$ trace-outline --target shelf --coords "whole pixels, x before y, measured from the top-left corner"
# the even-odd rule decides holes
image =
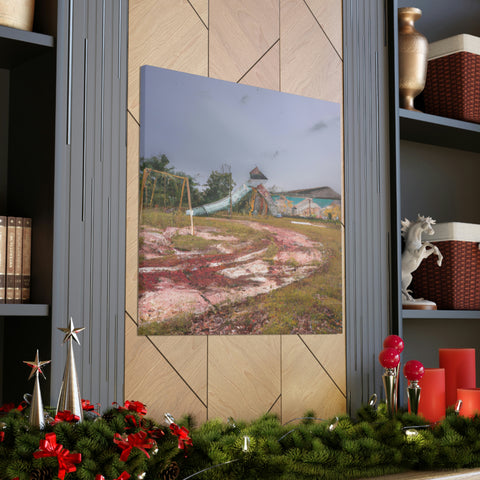
[[[400,138],[404,140],[434,145],[444,147],[475,152],[480,152],[480,124],[451,119],[428,114],[421,112],[403,109],[399,109],[400,127]]]
[[[49,306],[45,304],[0,304],[0,317],[5,316],[21,316],[25,317],[34,316],[49,316]]]
[[[480,311],[474,310],[406,310],[404,309],[402,314],[403,318],[426,319],[480,319]]]
[[[53,48],[55,43],[53,36],[32,32],[20,30],[0,25],[0,68],[9,69],[16,66]]]

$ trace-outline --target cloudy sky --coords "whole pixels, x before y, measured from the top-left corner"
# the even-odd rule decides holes
[[[223,165],[229,165],[237,185],[248,181],[248,172],[257,166],[268,179],[266,186],[270,188],[274,186],[283,191],[305,188],[328,186],[341,194],[340,104],[288,94],[144,65],[141,70],[141,125],[140,156],[146,158],[156,155],[166,154],[175,170],[181,170],[194,177],[200,184],[204,184],[212,170],[221,170]]]

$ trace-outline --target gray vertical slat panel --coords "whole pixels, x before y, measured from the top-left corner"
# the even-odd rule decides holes
[[[69,163],[66,159],[69,155],[69,142],[70,128],[68,116],[69,92],[69,50],[69,2],[59,2],[57,14],[57,59],[56,88],[55,167],[54,190],[55,194],[54,209],[54,230],[53,234],[54,252],[52,283],[53,295],[52,306],[52,334],[51,355],[52,359],[51,372],[50,404],[55,406],[63,372],[62,359],[62,350],[56,334],[60,319],[65,319],[67,310],[66,291],[67,271],[64,264],[64,259],[67,258],[68,232],[65,227],[68,223],[68,215]]]
[[[58,65],[59,85],[57,103],[57,167],[55,211],[55,244],[54,287],[53,314],[54,330],[65,325],[70,314],[78,326],[84,325],[87,329],[80,335],[81,345],[75,351],[82,396],[107,407],[114,401],[123,402],[124,348],[125,227],[126,161],[126,97],[127,1],[114,2],[74,0],[72,57],[71,146],[65,145],[65,134],[60,138],[58,133],[66,122],[68,101],[68,47],[68,9],[61,6],[59,18]],[[65,349],[60,344],[62,337],[59,331],[53,333],[52,350],[55,365],[52,369],[52,403],[56,403],[65,361]]]
[[[115,401],[122,402],[124,393],[125,347],[125,314],[126,258],[126,241],[127,167],[127,74],[128,0],[119,0],[118,16],[117,73],[117,94],[114,99],[115,109],[112,116],[117,119],[116,124],[112,122],[112,126],[118,133],[119,141],[114,143],[116,149],[115,153],[118,159],[115,176],[116,181],[119,186],[117,202],[114,209],[115,215],[111,218],[120,226],[124,226],[123,231],[119,228],[119,233],[116,237],[117,247],[116,251],[112,249],[111,256],[112,264],[116,265],[115,276],[120,284],[115,287],[116,304],[123,309],[116,312],[114,317],[115,345],[112,368],[115,373]],[[112,236],[115,232],[112,228]],[[112,290],[115,283],[112,282]]]
[[[388,57],[385,36],[385,0],[344,0],[344,118],[345,152],[345,228],[346,246],[345,257],[347,384],[348,411],[353,414],[374,392],[382,396],[381,368],[376,358],[382,347],[383,338],[388,334],[391,315],[390,301],[390,201],[388,133]]]
[[[52,337],[51,404],[55,406],[61,384],[67,351],[62,343],[63,335],[57,329],[65,326],[71,314],[78,326],[84,314],[80,309],[83,292],[73,280],[72,272],[83,272],[83,238],[77,224],[82,212],[82,171],[81,166],[83,143],[83,117],[76,113],[83,110],[83,42],[78,40],[83,38],[83,27],[82,2],[70,0],[66,2],[58,2],[57,53],[57,82],[55,178],[54,223],[53,292],[52,297]]]

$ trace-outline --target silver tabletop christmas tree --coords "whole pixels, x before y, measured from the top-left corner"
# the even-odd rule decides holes
[[[30,408],[29,423],[32,425],[43,429],[45,422],[43,405],[40,388],[39,379],[40,372],[44,378],[46,378],[42,370],[42,366],[50,363],[50,360],[46,361],[39,361],[39,351],[37,348],[35,361],[25,361],[23,362],[32,367],[32,370],[28,378],[30,380],[35,374],[35,380],[33,393]]]
[[[73,350],[73,339],[80,345],[80,343],[76,334],[84,330],[84,327],[74,328],[73,320],[70,316],[70,320],[67,328],[58,328],[65,333],[63,343],[67,342],[68,346],[67,356],[61,388],[57,404],[57,412],[67,410],[79,417],[81,422],[83,419],[83,413],[82,404]]]

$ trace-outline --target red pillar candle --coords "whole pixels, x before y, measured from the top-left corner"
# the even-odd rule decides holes
[[[445,417],[446,408],[445,399],[445,368],[425,368],[423,377],[419,380],[419,384],[421,391],[418,410],[418,414],[424,416],[424,418],[431,422],[436,422]]]
[[[466,417],[473,417],[476,413],[479,414],[480,412],[480,389],[474,388],[457,388],[457,400],[461,400],[462,402],[459,410],[459,414]]]
[[[476,384],[475,359],[475,349],[471,348],[447,348],[443,349],[439,349],[439,367],[445,369],[446,403],[447,407],[455,404],[457,397],[457,388],[475,388]]]

